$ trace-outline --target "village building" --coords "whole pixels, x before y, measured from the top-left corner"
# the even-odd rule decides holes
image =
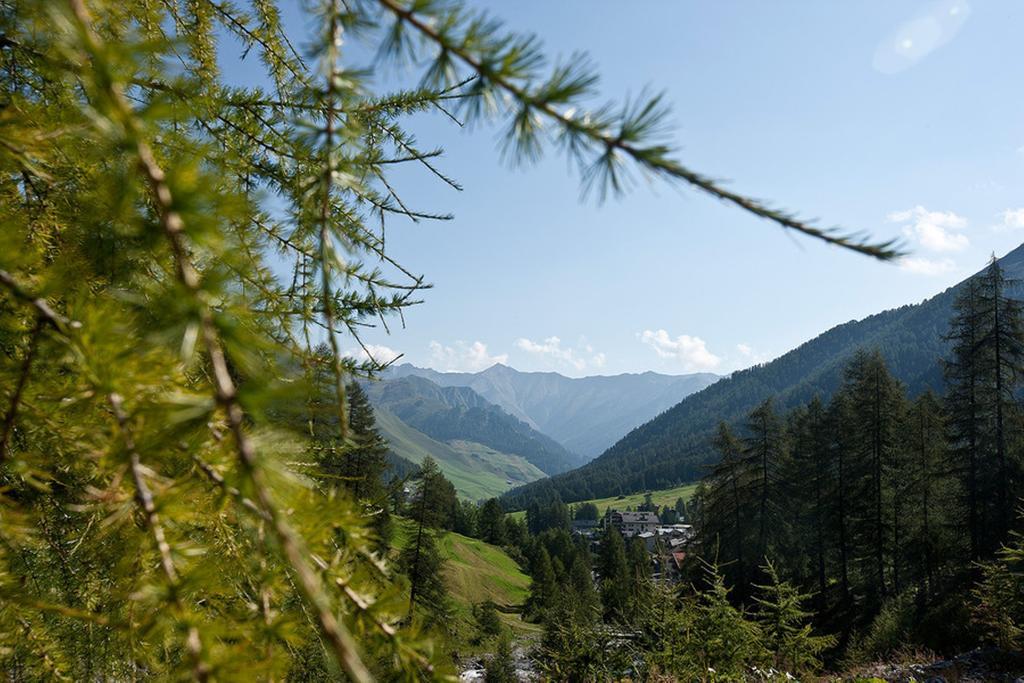
[[[571,520],[571,533],[588,538],[595,536],[600,532],[600,524],[599,520]]]
[[[660,522],[658,515],[650,511],[622,512],[615,510],[610,510],[605,514],[604,525],[610,525],[618,530],[623,537],[632,537],[642,533],[650,533],[656,535]]]

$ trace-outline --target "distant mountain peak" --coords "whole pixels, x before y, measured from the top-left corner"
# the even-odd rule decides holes
[[[710,372],[687,375],[664,375],[653,371],[571,378],[555,372],[524,372],[499,362],[482,371],[473,373],[445,372],[421,368],[405,363],[393,369],[389,376],[394,378],[417,375],[444,387],[468,387],[536,430],[551,437],[568,450],[590,458],[600,453],[632,429],[674,405],[686,396],[707,386],[720,378]]]
[[[497,362],[481,372],[494,374],[503,373],[518,373],[519,371],[506,364],[499,362]]]

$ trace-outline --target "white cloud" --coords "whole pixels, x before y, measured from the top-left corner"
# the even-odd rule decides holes
[[[735,348],[739,355],[737,366],[749,366],[767,362],[771,358],[766,354],[758,351],[751,346],[745,343],[738,343]]]
[[[389,347],[384,345],[367,344],[361,347],[351,350],[345,352],[344,355],[352,358],[359,362],[371,361],[382,366],[392,362],[403,355]]]
[[[939,275],[954,271],[957,267],[955,262],[951,259],[947,258],[939,259],[931,259],[920,257],[905,257],[899,260],[899,268],[915,274],[931,276]]]
[[[953,212],[931,211],[919,205],[912,209],[890,213],[887,218],[890,222],[903,224],[903,233],[909,239],[916,242],[925,250],[944,253],[961,251],[969,246],[969,238],[958,231],[967,227],[967,219]]]
[[[691,371],[716,369],[721,363],[722,359],[708,351],[705,340],[687,335],[680,335],[674,338],[670,337],[669,333],[663,329],[658,330],[645,330],[638,335],[642,342],[652,347],[660,358],[677,360],[685,370]]]
[[[995,230],[1000,231],[1004,231],[1024,228],[1024,207],[1021,208],[1004,210],[1000,215],[1001,219],[1001,223],[995,226]]]
[[[566,365],[580,372],[588,367],[601,368],[606,364],[606,357],[604,353],[596,352],[592,346],[584,341],[575,348],[569,347],[563,347],[561,339],[555,335],[538,342],[525,338],[518,338],[515,343],[516,347],[528,353],[546,357],[560,364]]]
[[[508,354],[490,355],[487,345],[477,340],[470,344],[460,340],[455,342],[454,346],[447,346],[432,340],[429,345],[433,365],[436,369],[444,371],[478,372],[498,363],[505,364],[508,360]]]
[[[884,74],[895,74],[914,66],[928,55],[954,38],[963,26],[970,14],[970,6],[967,0],[938,0],[929,4],[918,14],[901,25],[877,47],[873,60],[874,68]]]

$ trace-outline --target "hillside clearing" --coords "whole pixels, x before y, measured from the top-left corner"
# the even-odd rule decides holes
[[[622,509],[628,507],[636,507],[645,502],[647,492],[642,492],[621,496],[614,496],[575,502],[569,505],[577,506],[587,503],[594,503],[597,507],[602,516],[607,508]],[[672,488],[650,491],[652,502],[659,506],[673,506],[679,497],[688,502],[697,487],[697,483],[689,483]],[[525,518],[525,511],[521,510],[509,513],[514,517],[520,519]]]

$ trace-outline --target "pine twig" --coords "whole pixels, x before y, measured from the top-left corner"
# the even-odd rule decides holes
[[[144,515],[145,520],[161,558],[161,566],[171,592],[173,602],[179,616],[184,616],[185,610],[178,591],[180,579],[172,557],[171,550],[151,492],[145,480],[142,463],[131,430],[128,417],[124,410],[122,397],[116,393],[109,393],[108,400],[122,435],[122,439],[130,461],[130,469],[136,494],[136,500]],[[194,624],[190,624],[187,631],[186,646],[193,663],[192,676],[196,681],[206,681],[209,677],[209,669],[202,659],[202,642],[198,629]]]
[[[17,414],[37,350],[43,327],[46,323],[46,319],[40,314],[36,319],[22,363],[20,372],[0,429],[0,463],[5,460],[10,437],[13,431]]]
[[[358,647],[349,631],[335,616],[332,605],[316,574],[306,561],[300,539],[274,504],[258,461],[254,445],[245,430],[245,417],[209,303],[203,296],[200,276],[190,258],[184,220],[174,207],[173,196],[164,171],[158,164],[122,91],[110,73],[104,73],[100,80],[138,159],[139,168],[149,187],[157,212],[160,226],[171,248],[177,277],[199,308],[201,333],[211,366],[216,400],[225,412],[234,439],[236,455],[255,493],[259,507],[266,512],[285,558],[296,575],[303,598],[315,611],[320,630],[330,644],[333,654],[351,678],[360,683],[368,683],[374,679],[358,653]],[[100,39],[93,29],[91,18],[83,0],[68,0],[78,25],[84,45],[93,60],[92,69],[101,69],[103,49]]]
[[[884,261],[892,261],[903,254],[896,240],[872,243],[852,234],[844,234],[832,229],[822,229],[783,211],[769,207],[761,201],[728,190],[710,178],[690,169],[667,155],[668,149],[658,147],[642,148],[623,138],[587,125],[569,111],[561,111],[543,98],[489,68],[475,55],[463,46],[448,40],[429,22],[417,15],[415,9],[403,5],[397,0],[376,0],[379,4],[448,54],[454,55],[481,77],[494,84],[516,101],[555,121],[566,129],[584,136],[607,154],[618,152],[628,157],[641,167],[655,174],[683,181],[712,196],[752,214],[821,241]]]

